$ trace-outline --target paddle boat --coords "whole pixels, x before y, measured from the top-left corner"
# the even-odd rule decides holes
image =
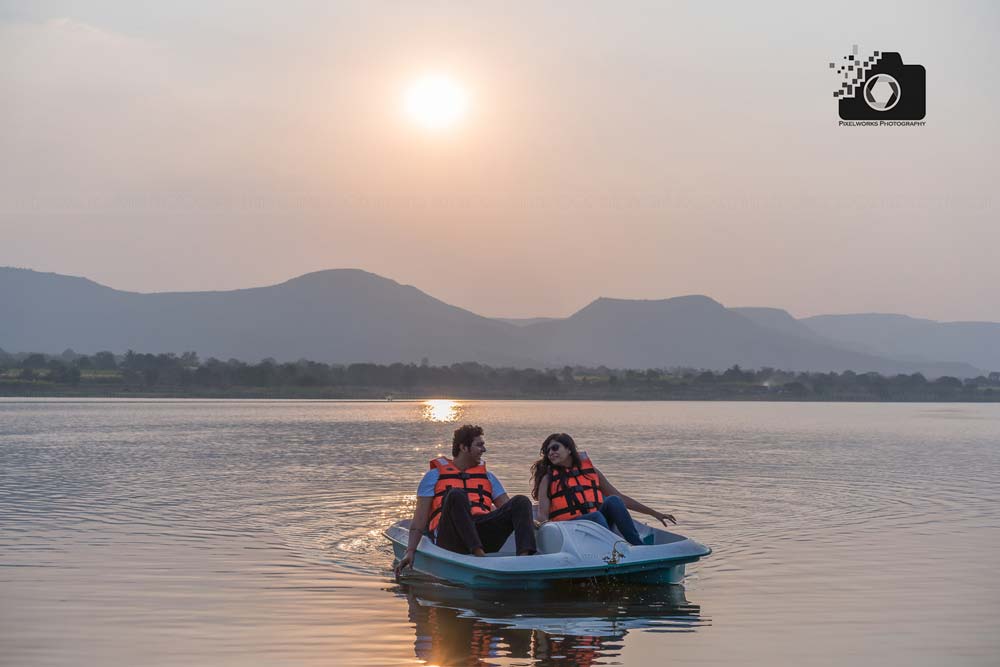
[[[516,556],[513,534],[499,551],[480,557],[455,553],[439,547],[426,535],[420,539],[412,568],[420,573],[472,588],[497,588],[540,589],[567,580],[610,578],[632,583],[655,584],[677,584],[684,578],[686,565],[710,554],[712,550],[685,536],[635,522],[643,545],[632,546],[619,535],[593,521],[548,521],[536,530],[538,553],[531,556]],[[410,525],[409,518],[394,524],[383,533],[391,542],[397,561],[405,555]]]

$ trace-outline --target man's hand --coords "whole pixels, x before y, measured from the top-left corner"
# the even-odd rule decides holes
[[[408,567],[412,568],[416,552],[408,550],[405,554],[403,558],[399,561],[394,569],[395,578],[398,580],[405,568]]]
[[[433,497],[418,497],[408,534],[407,548],[403,558],[399,561],[394,569],[395,576],[397,580],[407,566],[412,568],[416,551],[428,524],[428,519],[431,509]]]

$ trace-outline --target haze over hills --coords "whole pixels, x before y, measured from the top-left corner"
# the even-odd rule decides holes
[[[961,360],[987,371],[1000,371],[1000,323],[988,322],[940,322],[901,315],[872,313],[868,314],[824,315],[800,319],[803,326],[825,338],[838,341],[842,345],[880,355],[890,355],[902,360]]]
[[[986,369],[955,352],[945,364],[928,358],[894,359],[890,353],[860,349],[858,340],[846,345],[778,309],[730,309],[703,295],[650,301],[599,298],[569,318],[502,321],[483,317],[433,298],[418,289],[361,270],[343,269],[314,272],[274,286],[229,291],[143,294],[112,289],[86,279],[20,269],[0,268],[0,307],[6,315],[0,322],[0,347],[8,351],[58,352],[69,347],[83,354],[101,350],[157,352],[197,351],[203,357],[292,360],[304,358],[327,362],[419,363],[425,358],[435,365],[466,361],[521,367],[547,367],[569,364],[623,368],[664,368],[680,366],[721,370],[735,364],[750,368],[771,367],[792,370],[843,371],[973,376]]]

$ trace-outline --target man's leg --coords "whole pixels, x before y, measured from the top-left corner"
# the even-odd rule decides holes
[[[443,498],[442,507],[437,532],[436,544],[442,548],[462,554],[470,554],[483,547],[471,514],[471,506],[466,493],[462,490],[453,488],[448,491]]]
[[[513,497],[502,507],[484,515],[478,515],[473,518],[486,552],[494,552],[499,550],[513,531],[515,535],[516,552],[518,555],[535,554],[537,550],[531,506],[531,501],[525,496],[519,495]]]
[[[601,506],[599,511],[607,519],[608,525],[612,528],[617,527],[623,538],[632,545],[641,545],[642,543],[639,537],[633,520],[624,503],[620,497],[612,495],[605,498]]]

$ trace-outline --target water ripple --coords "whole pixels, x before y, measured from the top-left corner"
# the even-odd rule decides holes
[[[846,643],[894,637],[896,654],[922,661],[939,654],[919,638],[946,635],[970,655],[995,655],[996,586],[989,563],[967,557],[999,549],[1000,412],[990,405],[941,411],[919,406],[663,404],[468,403],[460,414],[487,427],[491,466],[512,493],[527,493],[527,468],[546,432],[569,430],[618,488],[647,504],[679,516],[679,530],[714,548],[712,557],[693,566],[683,589],[563,591],[553,597],[475,593],[426,581],[400,586],[390,583],[392,553],[381,531],[413,510],[416,485],[432,456],[446,450],[452,423],[434,422],[418,404],[255,402],[0,402],[0,638],[14,664],[73,664],[77,655],[105,655],[107,664],[145,662],[132,646],[152,647],[176,662],[242,662],[236,656],[269,655],[279,664],[319,662],[335,654],[346,664],[382,664],[420,659],[437,664],[467,664],[471,642],[489,649],[473,663],[570,664],[612,660],[648,635],[700,634],[710,627],[717,646],[756,645],[751,629],[824,642],[812,628],[837,626]],[[828,655],[850,656],[828,645]],[[668,643],[681,656],[685,644]]]

